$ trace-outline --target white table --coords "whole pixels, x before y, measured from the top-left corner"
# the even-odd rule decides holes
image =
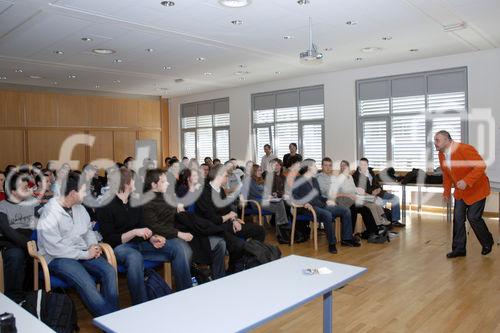
[[[17,331],[21,333],[25,332],[48,333],[54,331],[45,324],[39,320],[34,316],[23,308],[11,300],[2,293],[0,293],[0,313],[8,312],[13,314],[15,318]]]
[[[355,279],[365,272],[365,268],[342,264],[299,256],[292,255],[275,261],[208,283],[94,319],[94,324],[105,331],[122,333],[129,332],[218,332],[244,332],[257,327],[322,295],[324,315],[323,324],[325,332],[332,332],[332,291]],[[305,275],[302,269],[326,267],[333,271],[331,274],[319,275]]]

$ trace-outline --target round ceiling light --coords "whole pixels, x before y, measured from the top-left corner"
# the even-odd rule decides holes
[[[358,22],[353,20],[348,20],[350,21],[346,21],[346,25],[353,26],[358,24]]]
[[[93,39],[89,37],[82,37],[81,40],[86,42],[90,42],[94,40]]]
[[[173,1],[164,1],[160,2],[161,5],[166,7],[170,7],[175,5],[175,2]]]
[[[111,49],[104,49],[96,48],[98,49],[93,49],[92,52],[96,54],[103,55],[107,55],[116,53],[116,51]]]
[[[7,80],[7,77],[5,76],[0,76],[0,80]]]
[[[361,52],[367,53],[371,53],[381,51],[381,48],[377,47],[365,47],[361,49]]]
[[[387,41],[392,40],[392,36],[385,36],[381,38],[383,39],[381,40]]]
[[[121,59],[114,59],[113,62],[117,63],[121,63],[124,61]]]
[[[413,49],[408,50],[411,52],[416,52],[420,50],[415,48]]]
[[[233,8],[239,8],[247,6],[251,3],[251,0],[219,0],[219,4],[220,4],[223,6]]]
[[[295,37],[290,35],[287,35],[283,36],[284,41],[285,40],[289,40],[294,38]]]
[[[204,62],[206,59],[203,57],[198,57],[195,59],[199,62]]]
[[[59,55],[60,55],[64,54],[64,51],[60,50],[56,50],[52,52]]]
[[[31,75],[29,76],[28,77],[28,78],[33,79],[42,79],[43,77],[39,75]]]
[[[172,66],[163,66],[163,70],[172,70]]]
[[[360,61],[364,59],[360,57],[358,57],[354,59],[357,61]]]
[[[18,68],[13,71],[16,73],[23,73],[23,70],[19,68]]]
[[[147,52],[154,52],[154,49],[152,48],[148,48],[144,50]]]
[[[243,21],[238,19],[239,20],[233,20],[230,22],[234,25],[242,25],[243,23]]]
[[[76,79],[77,77],[77,75],[73,74],[69,74],[68,77],[70,79]]]
[[[297,3],[297,4],[302,5],[306,5],[310,3],[310,0],[298,0]]]

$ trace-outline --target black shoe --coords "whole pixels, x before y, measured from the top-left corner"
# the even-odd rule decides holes
[[[335,244],[329,244],[328,249],[329,252],[333,254],[337,254],[337,249]]]
[[[342,240],[341,243],[342,246],[353,247],[359,247],[362,245],[357,241],[352,239],[350,240]]]
[[[448,258],[464,257],[466,256],[466,252],[464,251],[453,251],[449,253],[445,256]]]
[[[482,255],[486,255],[490,253],[492,250],[492,245],[494,244],[492,244],[488,246],[484,246],[482,249],[481,253]]]
[[[387,240],[387,234],[379,235],[372,234],[367,240],[368,243],[381,244],[385,243]]]
[[[392,226],[397,227],[402,227],[402,228],[406,227],[406,225],[402,223],[401,223],[398,221],[393,221],[391,224]]]

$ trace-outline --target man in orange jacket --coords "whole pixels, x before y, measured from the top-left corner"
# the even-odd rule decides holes
[[[466,237],[465,222],[466,216],[475,234],[482,246],[482,254],[486,255],[491,252],[494,243],[492,235],[489,231],[482,217],[485,206],[486,199],[490,192],[489,180],[485,173],[486,165],[482,158],[473,146],[453,141],[449,132],[443,130],[436,133],[434,137],[434,144],[439,153],[439,158],[440,164],[443,174],[443,181],[444,191],[443,196],[446,201],[450,199],[452,184],[455,188],[454,197],[455,198],[453,225],[453,235],[452,252],[447,254],[447,258],[461,257],[466,255]]]

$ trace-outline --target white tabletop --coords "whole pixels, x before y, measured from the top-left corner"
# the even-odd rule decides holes
[[[274,318],[331,290],[342,286],[366,272],[365,268],[353,266],[299,256],[292,255],[275,261],[195,287],[94,319],[94,323],[101,328],[111,332],[215,332],[220,333],[246,331]],[[326,267],[332,270],[332,274],[318,275],[305,275],[302,269]]]
[[[23,308],[11,300],[2,293],[0,293],[0,313],[8,312],[13,314],[15,318],[17,331],[21,333],[28,332],[44,333],[55,332],[45,324],[39,320],[34,316]]]

